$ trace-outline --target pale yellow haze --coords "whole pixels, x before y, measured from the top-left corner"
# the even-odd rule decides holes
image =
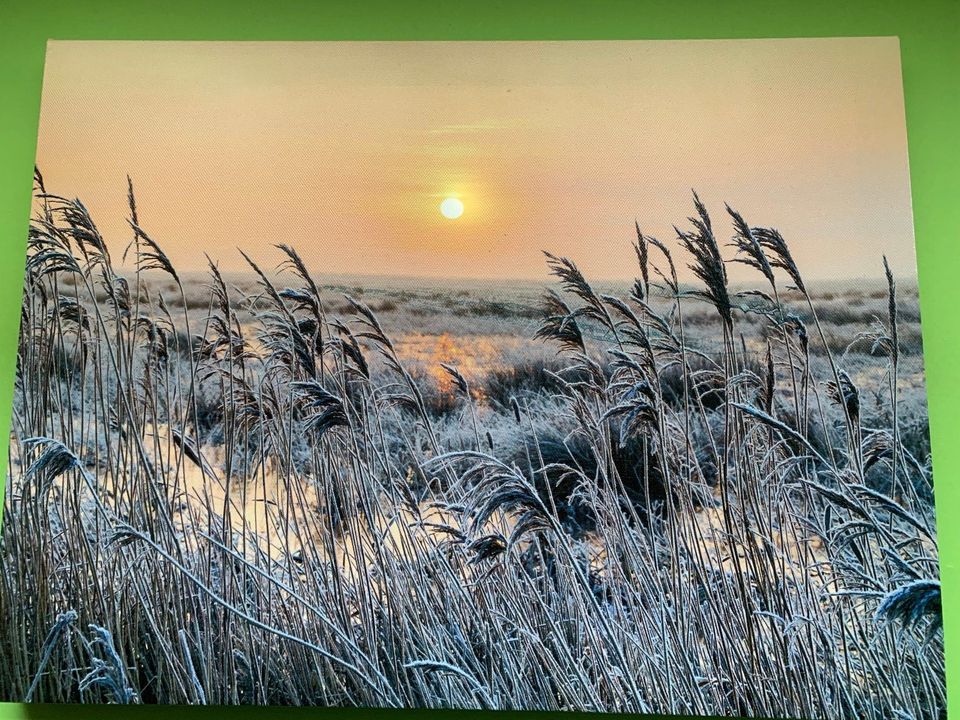
[[[732,235],[723,202],[739,210],[752,225],[774,225],[787,237],[800,267],[811,278],[878,277],[884,252],[901,278],[915,273],[906,134],[898,41],[893,38],[722,41],[466,42],[52,42],[48,45],[37,159],[49,191],[84,200],[105,236],[119,249],[127,243],[126,175],[134,180],[141,224],[179,267],[202,268],[204,250],[227,271],[244,268],[238,245],[268,266],[280,258],[270,244],[294,244],[315,272],[405,275],[544,278],[543,250],[568,256],[594,279],[628,279],[637,273],[631,246],[636,218],[643,230],[671,244],[692,211],[691,187],[705,200],[722,243]],[[752,269],[730,265],[732,280],[754,278]]]

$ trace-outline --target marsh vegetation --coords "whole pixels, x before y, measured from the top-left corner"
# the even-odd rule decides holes
[[[130,186],[130,238],[104,240],[82,203],[46,193],[39,175],[28,253],[0,564],[4,699],[58,702],[264,704],[537,709],[826,718],[938,718],[945,704],[938,564],[916,293],[878,258],[883,283],[858,288],[806,285],[783,237],[728,210],[722,230],[695,196],[692,216],[669,245],[636,231],[637,281],[622,287],[590,284],[571,259],[546,255],[549,287],[468,282],[333,280],[307,269],[294,248],[281,244],[248,257],[248,274],[180,274],[140,222]],[[726,264],[736,260],[756,270],[756,288],[737,288],[727,282]],[[699,282],[681,284],[676,269],[689,264]]]

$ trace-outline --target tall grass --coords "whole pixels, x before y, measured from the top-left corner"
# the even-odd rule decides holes
[[[902,447],[897,407],[897,300],[889,268],[889,318],[870,332],[889,365],[887,426],[868,426],[860,410],[860,389],[832,354],[825,378],[810,367],[811,345],[827,341],[788,245],[776,230],[752,227],[733,210],[732,259],[700,198],[676,251],[637,230],[638,282],[626,298],[597,293],[570,259],[546,256],[559,287],[547,295],[538,339],[557,345],[557,364],[491,378],[487,395],[453,366],[443,367],[457,400],[439,406],[418,372],[405,366],[373,309],[350,297],[346,313],[330,313],[310,272],[293,248],[278,245],[274,259],[246,257],[260,285],[249,295],[230,287],[211,261],[207,303],[188,305],[181,278],[139,220],[130,186],[133,273],[124,278],[83,204],[46,193],[40,177],[31,225],[1,552],[2,696],[8,700],[538,709],[827,718],[937,718],[945,704],[937,553],[928,464]],[[714,310],[720,351],[705,353],[687,342],[684,313],[705,302]],[[737,296],[728,288],[725,264],[735,259],[754,267],[764,286]],[[781,283],[799,288],[809,306],[810,327],[782,306]],[[764,325],[766,354],[754,358],[739,330]],[[676,278],[682,250],[703,288],[685,292]],[[159,274],[178,288],[173,297],[151,293],[148,278]],[[256,318],[252,328],[236,319],[240,309]],[[261,268],[280,259],[279,276]]]

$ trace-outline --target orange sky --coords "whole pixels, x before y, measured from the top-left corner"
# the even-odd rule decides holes
[[[774,225],[783,232],[808,278],[879,276],[884,252],[901,278],[915,273],[905,126],[898,46],[896,38],[739,41],[308,43],[52,42],[48,45],[37,161],[51,192],[82,198],[105,235],[119,248],[127,243],[125,175],[135,180],[141,223],[181,269],[200,267],[205,250],[227,270],[242,269],[238,245],[269,266],[278,258],[268,244],[294,244],[316,272],[446,276],[545,277],[542,249],[573,258],[591,278],[626,279],[637,274],[630,244],[636,217],[642,229],[672,243],[674,222],[682,227],[691,211],[690,188],[696,188],[714,214],[721,241],[730,235],[722,204],[727,201],[755,225]],[[448,195],[460,196],[467,210],[457,221],[442,218],[438,204]],[[731,279],[752,278],[751,270],[731,264]]]

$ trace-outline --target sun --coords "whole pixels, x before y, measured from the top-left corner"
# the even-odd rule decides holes
[[[440,207],[440,211],[443,216],[449,219],[457,219],[464,213],[464,204],[460,199],[453,197],[448,197],[441,202]]]

